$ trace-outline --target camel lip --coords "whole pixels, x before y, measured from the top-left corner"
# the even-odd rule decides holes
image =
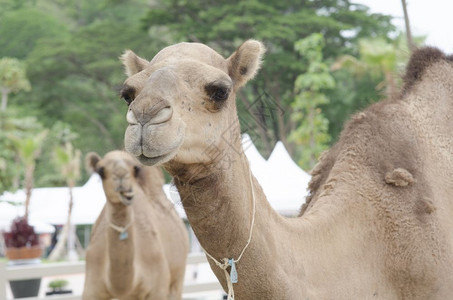
[[[155,165],[159,163],[165,162],[171,159],[175,154],[175,152],[173,151],[171,151],[165,154],[153,157],[148,157],[142,154],[139,156],[137,156],[137,158],[142,164],[150,166]]]
[[[120,192],[120,198],[122,203],[127,206],[131,204],[134,196],[134,194],[131,189],[130,191]]]
[[[132,204],[133,197],[126,197],[122,195],[120,197],[121,201],[124,205],[128,206]]]

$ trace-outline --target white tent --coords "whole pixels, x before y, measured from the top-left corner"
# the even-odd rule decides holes
[[[0,202],[0,231],[7,230],[8,230],[11,224],[11,221],[15,218],[24,214],[23,209],[23,207],[16,206],[5,202]]]
[[[244,134],[242,140],[243,149],[249,161],[252,172],[262,187],[267,198],[273,208],[282,215],[289,216],[293,216],[297,215],[307,195],[307,189],[311,176],[300,168],[292,159],[284,146],[282,142],[278,142],[272,152],[267,162],[259,152],[248,135]],[[175,186],[170,184],[165,184],[164,190],[168,197],[175,205],[175,207],[181,217],[187,218],[183,209],[179,195]]]
[[[267,162],[259,153],[253,143],[247,147],[244,146],[246,156],[249,160],[253,174],[261,185],[271,206],[279,213],[288,216],[293,216],[297,215],[307,195],[307,189],[311,176],[300,168],[292,159],[281,141],[279,141],[275,146]],[[243,145],[249,145],[250,137],[247,135],[243,135]]]
[[[13,205],[6,202],[0,202],[0,231],[9,231],[12,222],[16,217],[24,216],[24,206],[19,206]],[[47,223],[41,221],[35,218],[30,218],[29,223],[33,226],[36,233],[52,233],[55,231],[55,227]]]
[[[262,156],[259,152],[248,134],[244,134],[242,138],[242,143],[245,154],[249,161],[250,167],[253,174],[259,182],[261,186],[265,186],[271,181],[272,177],[269,171],[268,164],[266,160]]]
[[[54,187],[50,188],[37,188],[33,189],[30,201],[29,213],[30,222],[37,220],[50,224],[59,225],[66,223],[67,215],[69,204],[69,188],[65,187]],[[74,200],[71,220],[73,224],[93,224],[95,221],[106,201],[99,175],[93,174],[87,182],[83,186],[73,188],[73,200]],[[13,194],[7,192],[0,196],[0,200],[23,204],[25,200],[25,193],[22,189]]]
[[[272,199],[271,203],[276,207],[278,206],[280,211],[286,214],[293,214],[295,206],[297,206],[297,211],[299,211],[302,204],[305,203],[305,198],[308,194],[307,189],[311,176],[300,168],[292,159],[281,141],[278,141],[267,162],[270,174],[273,174],[272,179],[272,184],[265,185],[266,193],[270,199]]]

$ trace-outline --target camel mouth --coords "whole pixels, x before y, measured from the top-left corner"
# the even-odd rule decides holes
[[[124,191],[120,192],[120,194],[121,202],[126,205],[130,205],[132,202],[134,195],[133,191],[131,190],[127,191]]]
[[[153,157],[148,157],[142,154],[139,156],[137,156],[137,158],[140,162],[141,163],[148,166],[152,166],[154,165],[163,163],[168,161],[173,158],[176,154],[176,151],[169,151],[171,152],[165,154]]]

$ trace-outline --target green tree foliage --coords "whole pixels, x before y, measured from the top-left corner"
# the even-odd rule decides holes
[[[81,175],[81,170],[80,166],[81,162],[81,151],[78,149],[74,149],[73,142],[78,138],[78,134],[72,131],[68,125],[58,121],[52,128],[53,134],[53,139],[57,141],[53,146],[52,159],[55,166],[68,187],[71,188],[75,187],[77,181]]]
[[[100,153],[123,148],[124,129],[126,125],[125,116],[127,107],[118,95],[119,87],[126,77],[118,57],[129,48],[146,57],[152,57],[160,48],[170,43],[164,29],[150,32],[143,30],[140,20],[146,12],[148,5],[146,0],[117,1],[59,0],[26,1],[16,7],[12,1],[2,0],[11,4],[0,22],[10,22],[12,26],[0,26],[0,43],[5,42],[4,36],[8,38],[8,48],[0,49],[0,55],[12,54],[16,57],[23,58],[27,66],[27,74],[33,88],[33,93],[17,93],[10,96],[10,106],[21,114],[37,117],[46,128],[51,128],[57,120],[71,125],[71,129],[80,136],[73,141],[75,147],[83,152],[96,151]],[[43,155],[36,166],[37,186],[60,184],[66,184],[47,167],[52,163],[51,155],[53,142],[44,145]],[[15,24],[22,24],[24,31],[14,31]],[[82,180],[88,178],[86,173]],[[34,27],[29,31],[27,26]]]
[[[330,99],[340,98],[344,100],[340,102],[333,101],[327,107],[323,106],[326,115],[331,122],[335,124],[343,124],[346,118],[351,114],[359,110],[384,97],[392,97],[397,94],[401,83],[400,76],[410,54],[404,35],[400,34],[394,41],[387,41],[381,38],[366,38],[358,40],[358,52],[353,55],[343,55],[338,57],[332,64],[331,69],[338,84],[336,89],[328,92]],[[330,126],[329,131],[335,138],[339,133],[342,126]],[[422,44],[424,37],[419,37],[414,40],[418,45]]]
[[[54,156],[55,148],[61,145],[66,141],[70,141],[73,143],[80,139],[79,135],[72,130],[70,125],[61,121],[57,121],[49,128],[49,132],[47,136],[46,142],[43,146],[35,171],[35,186],[67,186],[66,178],[59,173],[61,172],[55,172],[55,164]]]
[[[323,60],[322,50],[324,46],[324,40],[321,34],[313,34],[304,39],[300,40],[295,44],[295,48],[304,58],[308,64],[308,71],[298,76],[295,82],[295,89],[296,95],[293,104],[294,111],[292,118],[300,125],[290,134],[289,139],[299,145],[301,150],[298,154],[300,155],[299,163],[304,169],[308,170],[314,167],[319,155],[328,148],[328,143],[330,139],[328,132],[328,121],[321,112],[320,106],[328,104],[329,100],[323,92],[325,90],[335,88],[335,83],[334,79],[329,73],[328,66]]]
[[[44,130],[41,124],[33,117],[25,117],[19,116],[18,112],[9,108],[6,112],[0,111],[0,190],[0,194],[7,190],[14,190],[20,187],[20,181],[25,175],[25,169],[23,163],[21,162],[17,148],[17,140],[25,140],[36,135],[39,132]]]
[[[38,41],[46,38],[51,39],[61,36],[65,31],[66,25],[60,22],[54,17],[45,12],[32,7],[26,7],[4,13],[0,20],[0,57],[6,56],[21,59],[25,59],[29,52],[33,50]]]
[[[394,41],[387,41],[381,38],[376,38],[372,39],[368,38],[358,40],[358,52],[357,57],[348,55],[340,56],[332,66],[332,70],[344,68],[349,70],[355,77],[362,77],[366,72],[377,79],[385,79],[376,86],[376,90],[382,92],[387,97],[391,97],[395,95],[401,83],[398,75],[403,69],[409,59],[410,53],[404,34],[400,34]],[[426,37],[418,37],[414,39],[414,43],[419,47],[424,41]]]
[[[8,95],[12,92],[16,92],[22,90],[29,91],[31,88],[30,83],[26,76],[25,67],[19,60],[12,58],[5,57],[0,60],[0,83],[1,101],[1,105],[0,110],[5,111],[7,107]]]
[[[51,128],[42,150],[42,155],[36,160],[35,185],[65,185],[65,181],[51,169],[53,148],[59,143],[59,129],[55,122],[61,121],[78,134],[72,145],[84,153],[91,151],[102,153],[123,147],[126,106],[119,98],[117,92],[126,76],[117,57],[126,49],[132,49],[141,56],[151,58],[163,47],[179,41],[201,41],[228,55],[248,37],[263,40],[268,49],[262,73],[239,94],[238,101],[241,122],[264,153],[269,153],[277,139],[283,140],[291,152],[293,143],[285,140],[292,130],[300,127],[302,121],[291,118],[295,96],[294,83],[298,75],[308,72],[308,62],[293,47],[295,41],[317,32],[323,35],[326,45],[323,49],[323,57],[331,63],[342,54],[358,55],[358,39],[365,37],[387,37],[393,29],[388,16],[370,14],[366,7],[353,4],[349,0],[258,1],[254,0],[214,1],[197,0],[193,1],[158,0],[151,2],[147,0],[0,0],[0,57],[18,58],[25,63],[32,92],[10,93],[6,113],[0,115],[0,191],[18,188],[18,183],[24,175],[18,164],[13,145],[8,135],[23,135],[30,130],[20,124],[33,119],[39,129]],[[374,97],[375,79],[368,76],[354,79],[346,69],[335,71],[334,77],[342,82],[336,89],[324,91],[332,102],[322,107],[324,114],[330,118],[329,129],[341,127],[342,121],[362,100]],[[79,183],[89,177],[85,173]],[[274,112],[275,116],[269,119],[269,112]]]
[[[371,74],[367,73],[360,77],[353,77],[350,72],[346,70],[339,70],[331,73],[335,79],[336,85],[335,89],[325,91],[326,96],[332,100],[326,105],[320,106],[324,114],[329,121],[329,133],[332,138],[331,143],[336,141],[342,129],[344,123],[349,117],[353,113],[368,106],[370,104],[380,99],[382,97],[375,88],[377,83],[382,81],[382,78],[378,79],[374,78]]]
[[[397,49],[390,43],[381,38],[378,39],[363,39],[359,41],[359,59],[350,55],[341,56],[332,67],[333,70],[344,68],[349,69],[354,75],[359,77],[367,73],[379,80],[384,75],[384,80],[376,88],[378,91],[385,87],[385,95],[390,98],[396,94],[397,86],[396,80],[394,75],[396,71],[397,63]]]
[[[18,9],[22,7],[23,7],[24,3],[30,0],[0,0],[0,7],[2,8],[0,11],[0,18],[3,17],[4,14]]]
[[[185,1],[163,0],[155,3],[144,20],[145,27],[167,26],[178,40],[201,42],[208,44],[225,55],[229,55],[243,41],[250,38],[262,40],[267,47],[265,62],[258,78],[239,95],[239,113],[243,128],[247,127],[253,137],[259,135],[263,143],[260,148],[268,152],[276,140],[282,140],[290,152],[294,148],[285,138],[297,126],[291,117],[292,113],[291,103],[295,97],[293,84],[297,76],[307,70],[308,66],[293,49],[294,41],[308,36],[312,33],[321,33],[325,39],[326,47],[322,50],[326,60],[333,60],[339,55],[356,53],[356,41],[362,37],[377,36],[385,37],[395,29],[390,23],[390,17],[377,14],[370,14],[365,6],[353,4],[347,0],[301,1],[260,1],[256,0],[214,1]],[[252,127],[249,114],[258,115],[258,119],[264,119],[267,113],[252,105],[264,93],[267,97],[285,112],[275,117],[275,122],[270,122],[263,126]],[[333,101],[342,101],[341,97]],[[256,109],[251,112],[245,110]]]
[[[159,38],[153,38],[141,28],[140,19],[146,8],[145,1],[131,1],[107,6],[102,1],[94,3],[87,0],[76,1],[81,10],[65,10],[65,14],[75,19],[75,28],[66,34],[52,40],[44,39],[39,41],[33,51],[28,56],[29,76],[35,91],[30,97],[36,105],[30,105],[31,99],[21,98],[19,103],[39,110],[40,114],[49,117],[43,120],[44,125],[51,126],[56,119],[61,120],[71,125],[72,129],[82,137],[75,142],[74,146],[86,152],[91,151],[104,152],[114,149],[123,148],[126,106],[118,96],[119,87],[125,78],[124,72],[118,57],[126,48],[132,48],[143,56],[152,56],[162,44],[159,44]]]

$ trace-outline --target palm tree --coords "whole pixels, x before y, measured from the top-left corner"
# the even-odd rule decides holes
[[[29,210],[29,205],[31,197],[34,181],[34,172],[36,165],[36,160],[40,155],[43,144],[49,130],[44,130],[39,133],[35,135],[28,135],[24,137],[10,136],[16,150],[19,159],[23,164],[25,168],[25,188],[26,192],[25,211],[24,219],[28,220]]]
[[[56,147],[54,153],[54,160],[61,174],[65,178],[69,191],[69,204],[66,224],[64,225],[57,244],[49,257],[49,260],[57,260],[63,256],[65,245],[68,241],[68,256],[76,257],[74,249],[75,239],[75,233],[71,221],[73,202],[73,189],[81,175],[80,171],[81,153],[80,149],[75,149],[70,141],[65,141],[64,144]]]
[[[1,105],[1,111],[5,111],[7,107],[8,95],[12,92],[16,92],[22,90],[29,91],[31,87],[29,82],[26,77],[25,67],[23,65],[18,59],[12,58],[5,57],[5,58],[0,59],[0,88],[2,96]]]

